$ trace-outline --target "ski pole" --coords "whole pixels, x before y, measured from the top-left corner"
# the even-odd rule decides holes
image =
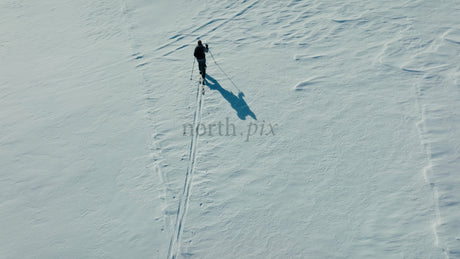
[[[224,74],[229,80],[238,91],[241,92],[241,91],[236,85],[230,77],[225,72],[216,61],[210,49],[209,52],[214,62],[217,66]]]
[[[192,69],[191,73],[190,80],[192,80],[193,72],[194,70],[195,58],[193,59],[194,61],[193,62]]]

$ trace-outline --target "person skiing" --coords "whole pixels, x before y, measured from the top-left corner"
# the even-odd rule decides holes
[[[197,60],[199,68],[200,73],[202,77],[202,82],[203,86],[205,84],[206,66],[206,60],[205,53],[208,52],[208,44],[203,45],[201,40],[198,40],[197,45],[194,51],[194,56]]]

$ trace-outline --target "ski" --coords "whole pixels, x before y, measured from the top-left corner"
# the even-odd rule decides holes
[[[202,80],[201,76],[198,81],[198,82],[201,87],[201,92],[204,96],[205,92],[205,82],[203,78]]]

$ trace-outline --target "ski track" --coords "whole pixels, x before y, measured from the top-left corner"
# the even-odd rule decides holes
[[[196,99],[196,109],[194,115],[193,128],[194,134],[191,136],[189,154],[188,158],[189,162],[184,181],[184,185],[177,210],[176,219],[169,246],[167,258],[173,259],[179,256],[181,248],[181,238],[183,231],[185,220],[189,205],[188,205],[190,198],[192,181],[196,166],[196,158],[199,135],[198,133],[202,115],[202,111],[204,104],[204,97],[200,90],[201,88],[201,83],[199,83],[197,88]],[[240,10],[228,19],[214,19],[205,23],[192,31],[195,33],[217,22],[222,21],[222,22],[196,37],[196,39],[210,35],[213,32],[224,26],[233,20],[242,15],[255,6],[260,1],[255,1]],[[174,44],[186,38],[189,35],[177,34],[175,36],[171,37],[172,41],[163,45],[156,49],[157,51],[169,48]],[[167,52],[162,55],[164,57],[172,54],[179,50],[190,46],[190,44],[184,44],[172,50]]]
[[[197,147],[199,138],[199,126],[201,122],[202,112],[204,100],[203,94],[201,94],[201,83],[198,83],[197,89],[196,104],[196,109],[194,114],[193,129],[194,133],[191,137],[190,144],[189,156],[188,158],[189,162],[185,177],[184,185],[182,194],[179,203],[176,216],[176,222],[174,228],[173,235],[170,242],[167,258],[175,259],[180,252],[180,245],[181,237],[183,229],[183,225],[186,215],[188,208],[188,203],[190,198],[191,192],[191,187],[193,175],[195,170],[196,160]]]

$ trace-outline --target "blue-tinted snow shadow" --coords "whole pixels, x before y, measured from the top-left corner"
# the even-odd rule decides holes
[[[208,75],[206,75],[206,79],[207,85],[211,90],[217,90],[224,98],[226,100],[230,103],[231,107],[236,111],[238,116],[241,120],[245,120],[247,116],[251,117],[255,120],[257,120],[256,115],[253,113],[244,99],[244,94],[243,92],[239,92],[238,96],[237,96],[232,92],[225,89],[221,86],[217,80],[212,77]]]

